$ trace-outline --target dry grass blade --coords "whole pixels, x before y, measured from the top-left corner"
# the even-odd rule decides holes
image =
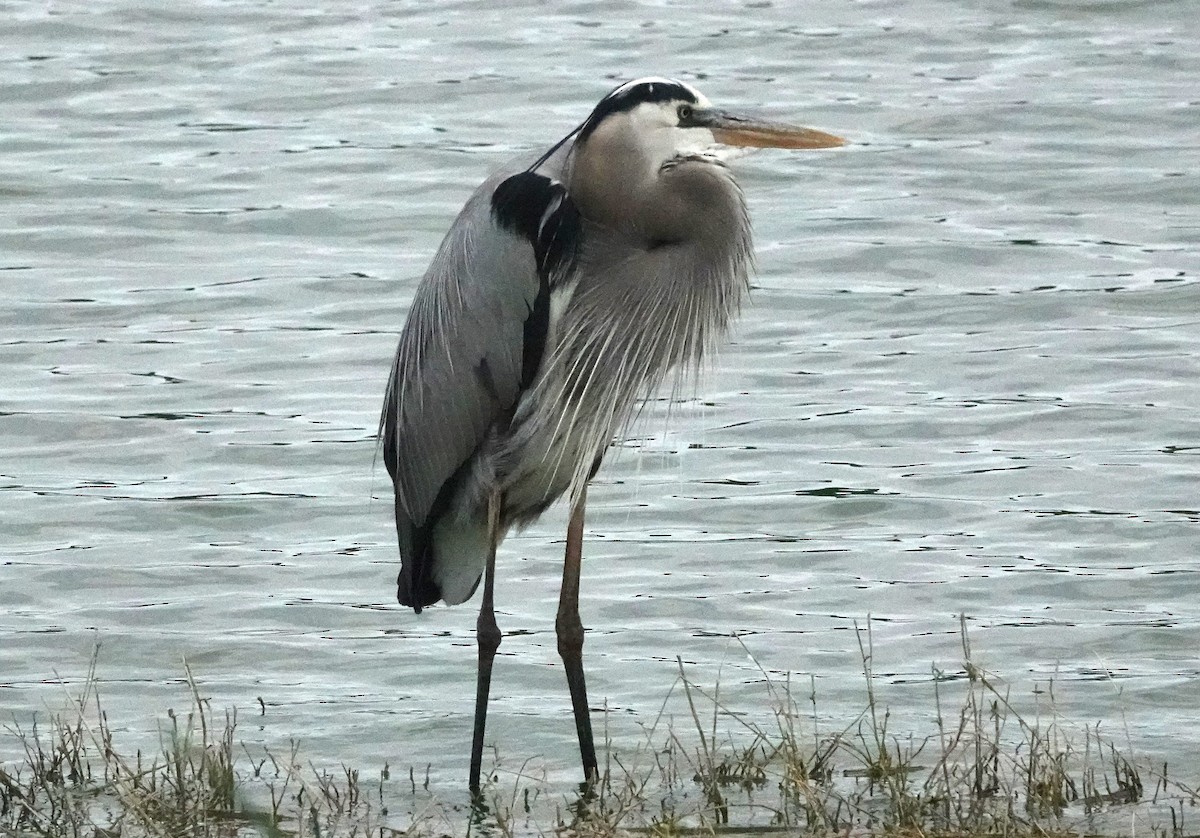
[[[931,669],[931,702],[937,726],[926,735],[897,735],[874,670],[875,652],[870,620],[858,633],[866,707],[825,730],[815,685],[797,697],[790,675],[766,671],[740,636],[735,638],[765,687],[765,703],[748,709],[727,707],[720,679],[704,690],[678,660],[679,677],[637,747],[619,753],[608,740],[604,776],[586,792],[553,789],[531,759],[510,771],[497,753],[485,792],[488,805],[474,808],[444,802],[414,770],[393,779],[387,766],[368,782],[359,768],[323,768],[303,758],[295,741],[282,751],[239,745],[235,710],[217,716],[186,663],[187,711],[167,713],[155,753],[121,750],[103,709],[94,655],[80,695],[47,722],[6,728],[25,754],[19,764],[0,767],[0,836],[146,837],[339,836],[547,835],[590,838],[645,833],[661,836],[720,832],[802,834],[812,836],[953,836],[1023,838],[1090,834],[1127,835],[1132,825],[1153,838],[1190,838],[1188,815],[1200,800],[1197,789],[1136,758],[1127,732],[1122,744],[1102,735],[1100,722],[1075,731],[1059,714],[1053,680],[1034,689],[1035,712],[1023,715],[1008,686],[974,660],[964,619],[961,632],[963,659],[955,670]],[[447,799],[463,799],[456,787]]]

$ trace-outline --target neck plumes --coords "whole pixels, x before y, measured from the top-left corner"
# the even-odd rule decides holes
[[[572,441],[558,450],[577,450],[578,469],[571,482],[575,491],[587,482],[592,466],[636,414],[639,401],[654,392],[672,372],[676,392],[698,373],[703,359],[725,332],[747,288],[752,258],[750,228],[741,192],[724,166],[701,155],[676,156],[655,165],[634,147],[614,141],[607,147],[577,148],[569,172],[569,190],[586,224],[579,276],[559,326],[549,373],[540,384],[543,398],[557,405],[555,436],[568,435]],[[600,140],[599,131],[588,142]]]

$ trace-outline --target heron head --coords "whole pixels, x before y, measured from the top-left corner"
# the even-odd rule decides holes
[[[571,197],[583,215],[610,227],[634,231],[652,241],[681,239],[697,218],[714,216],[713,206],[726,206],[729,218],[736,218],[741,208],[740,192],[722,161],[731,150],[722,146],[771,146],[793,148],[819,148],[843,145],[841,138],[813,130],[719,110],[694,87],[676,80],[652,77],[628,82],[614,89],[599,102],[575,135],[565,178]]]
[[[647,77],[628,82],[617,87],[600,101],[580,128],[575,143],[577,149],[604,147],[609,150],[606,156],[627,166],[637,157],[644,158],[647,165],[653,168],[682,152],[698,152],[713,144],[714,138],[710,130],[698,125],[682,124],[680,115],[690,113],[695,109],[712,107],[707,99],[694,87],[676,80],[657,77]]]
[[[647,77],[628,82],[617,87],[601,100],[581,127],[576,140],[576,146],[586,145],[597,133],[609,140],[619,136],[625,145],[636,146],[660,163],[679,155],[703,153],[718,145],[804,149],[826,148],[843,145],[845,141],[839,137],[813,129],[770,121],[746,114],[736,114],[717,108],[697,89],[681,81],[658,77]]]

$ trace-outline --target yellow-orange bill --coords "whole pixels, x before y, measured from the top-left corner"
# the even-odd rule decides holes
[[[846,139],[814,129],[782,124],[739,119],[735,121],[731,120],[723,125],[713,125],[710,129],[718,142],[728,145],[751,147],[769,147],[793,149],[814,149],[838,147],[845,145]]]

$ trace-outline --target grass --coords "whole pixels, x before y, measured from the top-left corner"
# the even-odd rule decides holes
[[[414,769],[395,776],[387,766],[367,776],[354,768],[323,769],[303,760],[296,742],[278,751],[238,744],[236,711],[215,712],[189,669],[188,713],[169,712],[160,726],[160,747],[154,754],[121,751],[104,714],[93,659],[82,694],[44,725],[6,728],[24,750],[23,761],[0,768],[0,836],[313,836],[570,835],[764,833],[823,835],[952,836],[1145,835],[1179,838],[1198,834],[1185,819],[1200,800],[1197,790],[1135,756],[1127,735],[1120,744],[1101,734],[1101,724],[1074,726],[1057,715],[1052,683],[1036,690],[1033,716],[1022,715],[997,677],[975,665],[964,623],[962,669],[932,672],[932,731],[895,733],[891,714],[878,697],[869,622],[859,633],[866,704],[851,724],[823,731],[815,687],[772,678],[764,669],[765,705],[747,710],[726,706],[718,683],[703,689],[679,663],[679,679],[637,747],[623,753],[606,744],[602,779],[592,790],[554,789],[525,763],[513,769],[497,754],[479,803],[467,807],[462,789],[441,790],[459,805],[447,804]]]

